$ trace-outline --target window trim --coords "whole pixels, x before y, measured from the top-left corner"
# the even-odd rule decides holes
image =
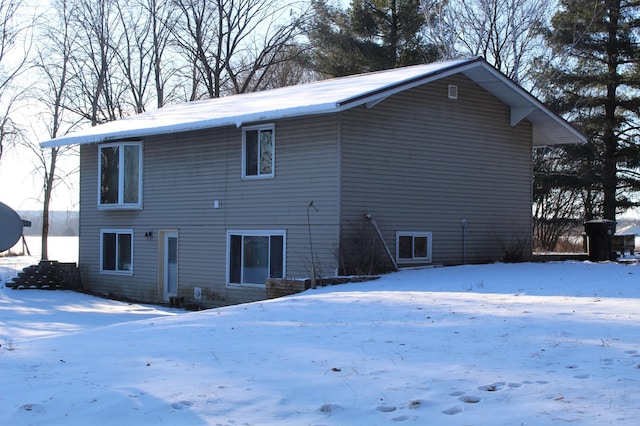
[[[266,283],[243,283],[245,282],[235,283],[231,283],[231,236],[235,235],[243,237],[243,244],[242,249],[244,249],[244,237],[255,237],[266,236],[270,237],[274,236],[278,236],[282,237],[282,278],[286,277],[287,251],[286,246],[287,234],[286,230],[227,230],[226,247],[226,286],[238,288],[240,287],[265,288]]]
[[[396,260],[398,264],[425,263],[432,263],[432,232],[424,231],[396,231]],[[427,256],[423,257],[401,258],[400,255],[400,242],[399,244],[400,237],[406,237],[408,236],[413,237],[414,240],[416,236],[417,237],[426,237],[427,241]]]
[[[118,142],[101,144],[98,147],[98,176],[97,183],[98,187],[97,194],[97,205],[99,210],[121,210],[125,209],[132,210],[141,210],[143,205],[143,155],[144,151],[142,141],[122,141]],[[119,159],[118,190],[118,203],[106,204],[101,203],[102,193],[101,194],[102,180],[102,148],[118,147],[120,153],[124,152],[125,146],[137,146],[139,150],[138,165],[138,203],[124,203],[124,160],[124,156],[120,154]]]
[[[262,124],[242,127],[242,179],[258,179],[275,178],[275,158],[276,146],[275,123],[270,123],[266,124]],[[246,144],[247,142],[246,137],[247,131],[256,131],[257,129],[259,135],[262,130],[270,130],[272,135],[272,148],[271,169],[271,173],[267,174],[261,174],[258,167],[258,173],[255,175],[247,175],[247,161],[246,157],[247,153]]]
[[[106,228],[104,229],[100,229],[100,238],[99,242],[100,246],[100,273],[107,274],[132,276],[134,273],[134,229],[113,228],[115,229]],[[108,270],[104,269],[104,234],[115,234],[117,240],[119,235],[129,234],[131,238],[131,248],[130,246],[131,255],[130,270]],[[116,251],[115,255],[116,259],[115,263],[117,269],[117,260],[118,254],[117,250],[119,249],[118,244],[116,244]]]

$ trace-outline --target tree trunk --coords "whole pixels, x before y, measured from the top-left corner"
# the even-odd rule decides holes
[[[49,172],[45,177],[42,224],[41,247],[42,247],[41,254],[41,260],[48,260],[48,244],[49,222],[49,215],[50,203],[52,195],[55,175],[55,171],[58,151],[59,148],[51,148],[51,155]]]
[[[618,142],[615,130],[617,128],[616,105],[617,107],[616,92],[619,83],[618,66],[618,57],[619,53],[618,40],[619,18],[619,11],[614,1],[609,13],[608,41],[606,46],[608,61],[608,82],[606,86],[605,117],[605,121],[603,139],[605,150],[603,177],[603,215],[605,219],[615,220],[617,202],[616,198],[617,180],[617,174],[616,153],[618,150]]]

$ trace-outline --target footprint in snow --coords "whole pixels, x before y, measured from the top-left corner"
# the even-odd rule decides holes
[[[420,399],[414,399],[409,402],[408,408],[413,409],[419,408],[425,404],[425,401]]]
[[[410,416],[405,415],[402,415],[392,418],[392,421],[398,422],[405,421],[410,419]]]
[[[495,382],[495,383],[478,387],[479,390],[487,391],[488,392],[492,392],[500,390],[502,387],[506,385],[506,383],[504,382]]]
[[[325,413],[329,413],[337,410],[341,408],[339,405],[331,404],[324,404],[320,407],[319,411]]]
[[[466,403],[470,404],[474,404],[480,402],[481,400],[481,398],[474,396],[468,395],[464,395],[459,398],[460,401]]]
[[[43,406],[39,404],[23,404],[21,408],[26,411],[38,413],[44,413],[45,411],[44,406]]]
[[[382,405],[384,406],[378,406],[377,409],[378,411],[387,413],[392,412],[397,410],[397,407],[393,406],[388,406]]]
[[[189,401],[180,401],[172,404],[171,403],[171,407],[175,409],[180,410],[190,407],[193,405],[193,402]]]
[[[460,407],[456,406],[442,411],[443,414],[450,415],[454,415],[463,412],[463,409]]]

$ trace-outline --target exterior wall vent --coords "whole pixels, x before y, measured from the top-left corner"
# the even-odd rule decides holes
[[[456,85],[448,85],[448,98],[451,99],[458,99],[458,86]]]

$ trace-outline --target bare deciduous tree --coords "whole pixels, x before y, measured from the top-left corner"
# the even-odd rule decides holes
[[[279,5],[269,0],[173,0],[181,13],[180,20],[174,28],[173,34],[180,46],[185,62],[189,64],[192,81],[188,96],[189,101],[205,97],[213,98],[232,93],[240,93],[257,90],[264,85],[264,78],[275,64],[291,59],[296,50],[290,48],[301,33],[301,25],[305,13],[296,14],[292,12],[294,5]]]
[[[539,32],[540,27],[547,21],[555,3],[549,0],[422,0],[429,24],[429,37],[441,50],[441,54],[446,57],[477,55],[481,56],[509,77],[519,83],[526,82],[528,78],[526,71],[532,61],[545,47]]]
[[[176,56],[174,51],[167,54],[172,42],[171,35],[171,30],[176,24],[178,18],[175,8],[171,2],[154,0],[139,0],[146,4],[147,13],[150,19],[153,51],[153,61],[154,81],[156,93],[156,106],[160,108],[175,98],[175,87],[167,87],[168,81],[177,74],[177,63],[167,56]]]
[[[18,11],[22,4],[22,0],[0,0],[0,159],[2,156],[3,148],[6,142],[14,142],[20,137],[20,131],[12,114],[16,101],[22,96],[24,89],[12,86],[15,80],[25,68],[27,60],[28,42],[19,46],[22,36],[31,25],[21,21],[18,17]]]
[[[38,100],[38,110],[42,111],[39,117],[47,132],[48,138],[54,138],[67,132],[76,126],[81,117],[72,114],[64,107],[69,101],[69,95],[68,91],[69,83],[75,79],[71,66],[76,40],[71,30],[71,13],[69,0],[57,0],[52,14],[48,14],[45,21],[41,23],[42,30],[41,41],[36,49],[36,57],[33,64],[40,77],[39,82],[33,89],[33,98]],[[42,211],[42,231],[41,235],[42,259],[48,259],[49,212],[54,190],[59,185],[65,185],[69,174],[77,171],[64,172],[58,168],[59,160],[64,156],[76,152],[75,147],[54,147],[47,150],[40,150],[36,143],[26,143],[27,148],[31,149],[38,161],[37,169],[43,178]]]
[[[116,72],[116,53],[115,46],[122,46],[121,39],[123,32],[118,30],[117,9],[116,0],[76,0],[68,5],[72,17],[70,24],[75,37],[78,41],[74,54],[70,57],[70,62],[75,78],[69,82],[70,86],[75,93],[75,103],[67,106],[75,112],[82,116],[93,126],[105,122],[112,121],[125,115],[121,104],[124,99],[123,93],[127,91],[125,79]]]
[[[150,106],[162,107],[166,103],[167,85],[167,79],[175,73],[173,66],[165,55],[170,42],[171,31],[177,19],[175,9],[170,2],[159,2],[155,0],[140,0],[133,2],[124,1],[120,0],[116,5],[120,31],[122,35],[118,40],[120,45],[112,46],[115,53],[117,63],[129,93],[129,100],[125,96],[124,102],[130,102],[130,109],[136,113],[142,112]],[[169,88],[169,100],[172,92]],[[155,94],[155,103],[151,101]]]
[[[199,86],[203,83],[206,97],[213,98],[221,96],[223,83],[222,75],[226,65],[224,52],[225,44],[231,44],[225,31],[224,23],[225,11],[225,0],[206,1],[202,0],[174,0],[181,17],[173,29],[173,36],[179,45],[182,56],[189,69],[191,82],[188,97],[190,101],[198,99],[202,95]]]

